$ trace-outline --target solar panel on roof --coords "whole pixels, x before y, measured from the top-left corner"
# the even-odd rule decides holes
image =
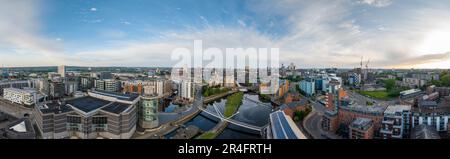
[[[281,116],[280,121],[282,123],[283,129],[286,134],[288,139],[297,139],[297,137],[294,132],[290,126],[283,113],[284,112],[279,112],[279,116]]]

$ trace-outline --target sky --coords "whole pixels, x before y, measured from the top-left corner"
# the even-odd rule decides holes
[[[177,48],[193,48],[193,40],[202,40],[204,48],[214,47],[225,50],[225,48],[279,48],[280,62],[286,65],[293,63],[299,68],[323,68],[327,67],[350,68],[359,67],[361,59],[372,68],[450,68],[450,1],[444,0],[263,0],[126,0],[0,0],[0,65],[10,67],[67,65],[76,66],[122,66],[139,67],[156,66],[160,67],[173,66],[177,61],[171,60],[171,53]]]

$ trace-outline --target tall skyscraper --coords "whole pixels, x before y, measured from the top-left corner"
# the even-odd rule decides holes
[[[64,78],[65,76],[66,70],[65,69],[65,65],[61,65],[59,66],[58,67],[58,74],[62,75],[60,76]]]

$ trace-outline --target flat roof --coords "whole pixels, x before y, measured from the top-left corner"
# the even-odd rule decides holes
[[[387,114],[393,114],[397,112],[410,111],[411,111],[411,106],[409,105],[390,105],[392,106],[388,106],[385,111],[384,113]]]
[[[386,107],[379,105],[368,106],[360,105],[349,105],[347,106],[340,106],[339,108],[350,111],[354,111],[364,113],[372,113],[383,114],[386,108]]]
[[[116,98],[120,100],[130,101],[134,101],[135,99],[139,97],[139,94],[131,93],[123,93],[111,92],[99,90],[92,90],[94,91],[90,91],[93,93],[105,96],[112,97]]]
[[[22,89],[18,88],[14,88],[10,87],[12,88],[4,88],[4,91],[9,90],[22,93],[35,93],[38,92],[34,89],[30,88],[24,88]]]
[[[291,122],[288,121],[287,117],[284,113],[283,111],[278,111],[270,114],[271,128],[274,140],[275,139],[306,139],[306,138],[302,132],[301,134],[301,132],[296,125]]]
[[[349,125],[354,128],[358,128],[363,130],[367,130],[372,124],[373,123],[371,119],[367,118],[357,118]]]
[[[66,105],[60,105],[59,103],[55,102],[50,102],[52,103],[47,103],[39,108],[42,113],[45,114],[52,113],[56,114],[68,112],[73,110],[72,108]]]
[[[84,96],[86,97],[82,97],[67,101],[65,102],[68,104],[84,112],[90,112],[97,109],[110,103],[110,101],[108,101],[96,98],[89,96]]]
[[[411,134],[411,138],[414,139],[440,139],[440,137],[438,133],[434,127],[422,124],[417,126],[416,126],[412,129]]]
[[[281,109],[285,109],[288,108],[293,109],[297,107],[298,106],[304,106],[308,104],[308,100],[307,100],[303,98],[298,101],[294,101],[287,104],[283,104],[281,107]]]
[[[113,113],[118,114],[122,113],[124,111],[132,105],[120,103],[116,102],[113,103],[103,108],[102,109],[102,110]]]
[[[402,95],[408,95],[414,93],[421,92],[421,90],[419,89],[409,89],[411,90],[406,90],[399,93]]]

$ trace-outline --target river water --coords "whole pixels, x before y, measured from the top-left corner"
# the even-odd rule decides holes
[[[238,112],[232,119],[238,121],[257,126],[264,126],[268,124],[269,115],[272,111],[272,108],[263,105],[259,105],[253,101],[261,102],[260,101],[257,94],[248,94],[248,93],[244,95],[243,104],[239,107]],[[216,138],[221,139],[256,139],[261,138],[259,132],[238,126],[231,124],[229,124],[225,130]],[[194,125],[198,127],[203,131],[207,131],[211,129],[218,123],[219,119],[206,113],[203,112],[185,124],[185,126]],[[217,107],[219,111],[223,113],[225,107],[226,99],[222,99],[207,105],[205,108],[212,112],[216,112],[213,106],[213,103]],[[176,134],[173,132],[165,136],[168,138]]]

